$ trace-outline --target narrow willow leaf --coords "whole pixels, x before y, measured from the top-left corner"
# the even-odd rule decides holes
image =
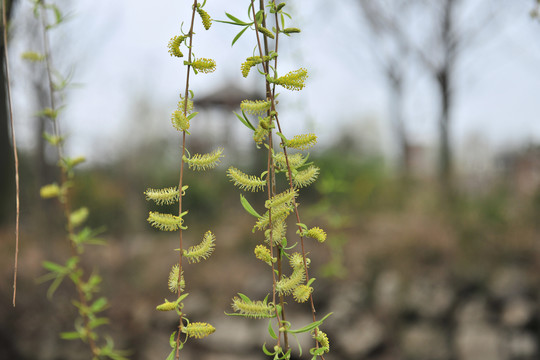
[[[234,22],[233,24],[241,26],[249,26],[253,24],[252,22],[250,23],[245,22],[226,12],[226,16]]]
[[[60,338],[66,340],[72,340],[81,339],[81,334],[78,332],[64,332],[60,333]]]
[[[175,349],[176,347],[176,339],[175,341],[176,333],[178,332],[174,331],[170,336],[170,340],[169,340],[171,348]]]
[[[89,307],[95,313],[103,311],[107,306],[107,299],[104,297],[102,297],[98,299]]]
[[[250,304],[252,303],[251,299],[244,294],[240,293],[238,293],[238,295],[242,300],[243,301],[246,303]]]
[[[109,319],[104,317],[100,317],[102,318],[98,318],[92,319],[89,323],[89,327],[92,329],[94,329],[102,325],[108,324],[109,323]]]
[[[43,261],[42,266],[46,269],[52,272],[59,273],[57,274],[62,274],[67,272],[67,268],[61,265],[57,264],[53,262],[47,261]]]
[[[247,26],[237,34],[234,38],[231,44],[232,47],[238,39],[242,36],[249,27],[250,26]]]
[[[326,315],[321,319],[317,321],[311,323],[299,329],[293,330],[286,330],[287,332],[292,333],[304,333],[312,330],[318,327],[323,323],[325,319],[329,317],[333,313],[329,313]]]
[[[276,339],[278,338],[275,332],[274,331],[272,324],[272,320],[269,320],[268,327],[268,332],[270,336],[274,339]]]
[[[241,194],[240,195],[240,200],[242,205],[247,212],[255,217],[259,218],[261,217],[253,208],[246,198]]]
[[[233,112],[240,121],[247,127],[251,130],[255,131],[255,128],[247,118],[244,113],[243,116],[241,116],[235,112]]]
[[[262,349],[265,355],[270,356],[274,356],[275,353],[270,352],[266,347],[266,341],[264,344],[263,342]]]

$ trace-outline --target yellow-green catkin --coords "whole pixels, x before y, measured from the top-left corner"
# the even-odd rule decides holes
[[[192,322],[194,323],[189,323],[189,324],[182,328],[182,331],[188,335],[190,337],[201,339],[215,332],[215,328],[211,325],[207,323],[203,322]]]
[[[176,302],[170,302],[165,299],[165,302],[161,304],[156,307],[156,310],[161,311],[171,311],[176,309],[178,305]]]
[[[268,208],[275,208],[280,206],[284,204],[291,204],[294,200],[298,194],[296,190],[295,190],[288,189],[283,192],[274,196],[270,199],[265,201],[265,207]]]
[[[308,157],[300,153],[288,154],[288,155],[286,160],[285,156],[283,152],[279,152],[274,155],[274,159],[275,163],[280,170],[285,171],[287,170],[287,160],[291,169],[295,169],[300,167],[304,165]]]
[[[269,245],[270,243],[270,236],[272,236],[272,240],[273,245],[281,245],[286,235],[286,231],[287,227],[286,222],[282,219],[277,220],[279,221],[273,220],[272,223],[272,229],[267,229],[265,232],[265,240]]]
[[[235,186],[237,186],[242,190],[254,192],[259,191],[264,189],[266,185],[266,180],[252,175],[248,175],[244,173],[238,169],[234,167],[230,167],[227,171],[227,176],[233,181]]]
[[[185,100],[182,94],[179,95],[180,99],[180,100],[177,105],[177,109],[183,112],[184,112],[185,104]],[[190,99],[188,99],[187,102],[187,107],[185,112],[188,114],[192,113],[194,109],[193,101]]]
[[[254,250],[255,255],[258,259],[263,261],[269,265],[270,265],[278,260],[277,259],[272,257],[271,254],[270,249],[263,245],[257,245]]]
[[[174,187],[170,187],[161,189],[156,189],[148,188],[144,193],[146,196],[146,200],[150,200],[154,201],[158,205],[170,205],[179,201],[179,193],[178,189],[175,185]]]
[[[296,135],[291,139],[286,141],[285,145],[288,147],[300,150],[306,150],[310,148],[316,144],[317,140],[317,136],[312,133],[307,134]]]
[[[310,165],[307,169],[301,170],[293,174],[293,182],[294,186],[298,188],[302,188],[310,185],[316,181],[318,177],[320,169],[314,165]],[[288,172],[286,172],[287,178],[288,176]]]
[[[253,115],[260,115],[270,110],[271,106],[271,101],[269,100],[243,100],[240,105],[241,110],[248,114]]]
[[[195,154],[189,158],[184,155],[183,159],[189,166],[189,168],[195,170],[200,171],[204,171],[208,169],[213,169],[218,165],[222,158],[224,149],[223,148],[219,148],[214,151],[210,153],[204,154]]]
[[[69,219],[69,224],[74,228],[79,226],[83,224],[87,219],[89,215],[89,211],[87,207],[82,207],[77,210],[73,211],[69,216],[68,221]]]
[[[283,33],[289,35],[295,33],[299,33],[302,31],[298,28],[291,27],[289,28],[285,28],[281,30]]]
[[[183,254],[186,257],[190,263],[199,262],[206,259],[211,255],[214,250],[215,244],[215,235],[211,231],[207,231],[203,237],[203,239],[199,245],[189,247],[187,251],[186,249]]]
[[[208,13],[200,7],[200,4],[197,4],[197,6],[196,10],[199,15],[201,18],[205,30],[209,30],[211,26],[212,22],[212,20]]]
[[[192,62],[191,65],[195,70],[204,73],[211,73],[215,71],[216,69],[216,63],[213,59],[203,58],[199,58]]]
[[[184,56],[180,50],[180,46],[182,42],[186,39],[186,36],[173,36],[175,37],[171,38],[168,44],[169,51],[168,51],[171,56],[179,57],[179,58]]]
[[[304,284],[303,284],[296,287],[293,292],[293,296],[295,301],[299,303],[303,303],[307,301],[313,291],[313,288]]]
[[[26,60],[32,62],[40,62],[45,60],[46,58],[46,56],[42,54],[36,52],[30,51],[26,51],[28,52],[23,52],[21,55],[21,59]]]
[[[295,91],[302,90],[305,86],[305,82],[308,76],[307,70],[304,68],[297,69],[299,70],[292,71],[281,77],[275,78],[267,77],[268,81],[284,87],[289,90],[293,90]]]
[[[326,353],[330,352],[329,351],[330,346],[327,334],[323,332],[317,328],[315,333],[313,334],[313,338],[320,344],[322,348],[324,348]]]
[[[176,110],[172,113],[171,118],[171,122],[174,128],[179,131],[187,131],[190,127],[190,122],[182,110]]]
[[[250,70],[252,67],[262,63],[265,62],[269,61],[277,57],[277,53],[273,53],[267,56],[259,57],[261,56],[256,56],[248,57],[245,62],[241,64],[241,70],[243,77],[247,77],[249,74]]]
[[[251,318],[259,319],[264,318],[271,318],[275,317],[275,310],[273,304],[267,304],[261,300],[248,303],[238,297],[234,297],[233,300],[232,307],[234,311],[238,312],[244,316]]]
[[[185,284],[183,273],[183,270],[181,276],[181,278],[179,273],[180,271],[179,266],[180,265],[176,264],[171,268],[168,279],[168,287],[171,292],[174,293],[182,292],[184,290]],[[179,280],[180,277],[180,282]]]
[[[182,227],[183,221],[182,217],[174,215],[169,214],[165,214],[157,212],[150,211],[148,216],[147,221],[154,227],[160,230],[165,231],[175,231],[180,228],[185,229]]]
[[[45,199],[52,198],[60,196],[61,192],[61,190],[58,184],[54,183],[53,184],[49,184],[41,187],[40,192],[40,194],[41,198]]]
[[[264,27],[260,26],[258,26],[258,31],[265,35],[266,36],[271,39],[274,39],[275,37],[273,33],[268,29]]]
[[[307,236],[317,240],[318,242],[322,243],[326,240],[327,236],[326,232],[320,228],[318,227],[314,227],[310,229],[304,234]]]

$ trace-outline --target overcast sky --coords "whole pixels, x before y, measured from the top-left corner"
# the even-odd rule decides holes
[[[104,156],[119,139],[126,140],[130,131],[149,126],[148,133],[170,131],[170,113],[174,110],[186,73],[178,59],[169,56],[166,45],[171,37],[179,33],[180,21],[187,21],[191,2],[126,0],[96,0],[91,1],[67,2],[63,5],[74,15],[67,24],[53,31],[53,47],[61,49],[54,59],[56,65],[65,71],[71,63],[75,65],[75,82],[83,85],[70,91],[63,120],[70,134],[72,150],[93,157]],[[300,92],[282,91],[280,113],[282,122],[289,122],[288,131],[315,131],[324,143],[330,143],[340,131],[356,132],[367,139],[376,138],[386,150],[391,149],[392,139],[387,117],[387,87],[373,56],[373,45],[352,0],[335,1],[312,0],[299,2],[290,1],[288,7],[294,19],[288,25],[301,27],[303,33],[281,41],[280,66],[282,74],[302,66],[308,69],[310,76],[306,89]],[[528,17],[534,1],[515,1],[509,15],[490,31],[483,42],[463,58],[457,83],[452,134],[453,142],[461,144],[474,136],[483,138],[490,146],[498,147],[540,140],[540,22]],[[193,76],[192,87],[198,97],[231,84],[247,89],[256,85],[256,75],[252,73],[247,79],[242,78],[239,68],[244,59],[252,54],[254,43],[249,31],[232,49],[230,43],[239,28],[215,22],[208,33],[199,25],[195,39],[196,56],[215,58],[219,68],[214,74]],[[412,71],[414,78],[409,80],[406,108],[407,129],[412,141],[434,146],[437,142],[436,121],[438,105],[434,85],[427,75]],[[29,85],[16,80],[15,111],[19,141],[22,147],[31,146],[32,110],[28,103]],[[206,9],[214,19],[224,19],[225,10],[245,19],[247,1],[223,1],[209,0]],[[25,68],[16,59],[27,46],[21,39],[26,36],[25,28],[16,24],[13,53],[14,78]],[[143,102],[152,109],[150,119],[140,120],[135,115]],[[24,1],[16,19],[21,19],[31,11],[29,4]]]

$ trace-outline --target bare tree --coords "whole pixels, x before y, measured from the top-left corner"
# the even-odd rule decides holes
[[[439,0],[435,1],[419,0],[384,1],[358,0],[364,13],[369,19],[368,23],[376,23],[378,28],[384,29],[385,34],[415,57],[420,65],[434,81],[440,103],[438,120],[439,142],[439,167],[438,172],[441,184],[445,190],[452,190],[452,154],[451,135],[452,113],[455,97],[455,78],[459,70],[459,64],[464,55],[491,29],[497,13],[501,13],[503,0],[493,2],[486,0]],[[405,8],[410,17],[403,17]]]
[[[392,129],[394,133],[394,137],[398,148],[398,168],[401,174],[407,177],[409,173],[410,162],[409,155],[409,144],[406,130],[403,107],[405,94],[404,89],[407,73],[407,67],[406,60],[409,53],[408,49],[408,45],[401,36],[396,36],[395,28],[403,25],[395,25],[389,26],[390,22],[386,13],[382,12],[377,2],[360,0],[358,4],[367,26],[374,39],[373,51],[377,59],[382,72],[387,82],[390,91],[389,104],[389,111]],[[387,4],[390,13],[404,13],[409,2],[406,0],[396,0]]]

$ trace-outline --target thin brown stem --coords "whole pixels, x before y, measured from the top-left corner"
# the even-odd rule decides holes
[[[272,137],[272,132],[270,128],[268,136],[269,140],[268,141],[268,198],[269,200],[275,193],[275,174],[272,155],[273,144]],[[252,0],[251,5],[254,22],[256,38],[260,56],[263,60],[264,55],[268,55],[268,42],[266,36],[263,36],[264,48],[262,46],[259,34],[254,3],[254,0]],[[282,328],[283,322],[286,321],[284,296],[280,294],[279,298],[281,309],[281,319],[276,311],[276,315],[279,328]],[[281,278],[282,274],[282,251],[281,246],[277,245],[277,253],[278,277]],[[273,257],[273,230],[271,213],[271,209],[269,209],[269,222],[270,234],[271,252]],[[274,98],[268,81],[265,81],[266,91],[267,98],[271,99],[272,104],[274,104]],[[289,347],[288,336],[287,332],[283,332],[284,352],[286,352]],[[276,292],[276,278],[275,273],[273,270],[273,300],[275,304]],[[267,76],[269,73],[269,66],[268,62],[262,62],[263,69]],[[260,10],[264,10],[264,0],[259,0],[259,6]],[[262,19],[262,26],[266,28],[266,20],[264,16]],[[280,344],[280,337],[278,337],[278,347]],[[270,112],[266,115],[270,116]],[[272,271],[274,268],[272,265]]]
[[[17,276],[18,268],[19,239],[20,211],[20,192],[19,171],[18,152],[17,148],[13,115],[12,105],[10,72],[7,31],[7,19],[6,0],[3,0],[2,7],[2,21],[3,29],[4,51],[5,70],[6,78],[6,88],[8,99],[9,116],[10,120],[11,132],[15,169],[16,202],[16,215],[15,238],[15,250],[14,269],[13,292],[13,299],[12,301],[14,308],[16,305]]]
[[[188,34],[189,38],[188,55],[188,61],[186,77],[186,83],[184,95],[184,101],[183,110],[184,116],[187,116],[187,111],[189,95],[189,84],[191,68],[192,56],[193,32],[197,4],[197,0],[194,0],[193,5],[190,29]],[[186,132],[185,129],[182,133],[182,152],[180,162],[180,172],[178,189],[179,193],[179,217],[182,213],[182,191],[183,183],[184,163],[183,159],[186,151]],[[179,230],[179,265],[178,284],[181,284],[181,281],[183,269],[182,265],[183,249],[183,231],[181,227]],[[175,360],[179,359],[180,341],[183,325],[181,309],[178,328],[178,333],[176,339],[176,349]],[[182,294],[181,289],[179,285],[178,292],[178,299]]]
[[[282,138],[281,141],[282,146],[287,168],[290,190],[295,191],[292,180],[292,172],[288,156],[286,144],[284,142]],[[304,268],[306,276],[306,283],[308,283],[310,279],[308,269],[304,244],[304,237],[300,235],[300,239]],[[275,52],[278,53],[279,39],[280,28],[279,23],[278,13],[275,12],[276,33]],[[316,310],[315,308],[312,294],[310,292],[310,302],[313,321],[316,322]],[[297,223],[297,224],[301,223],[298,209],[298,205],[295,198],[293,198],[293,202]],[[272,87],[272,110],[275,110],[275,82]],[[277,112],[275,116],[277,126],[280,133],[282,132]],[[278,57],[276,57],[274,61],[274,68],[277,68]],[[319,348],[319,342],[315,341],[316,348]],[[302,228],[298,225],[298,228],[301,234]],[[315,335],[319,331],[315,328]],[[321,359],[324,360],[324,356],[321,355]]]
[[[50,108],[53,114],[56,114],[56,104],[54,94],[55,90],[52,78],[52,60],[50,50],[49,39],[47,33],[48,26],[46,16],[46,4],[44,0],[41,3],[41,16],[43,36],[44,49],[46,61],[46,67],[48,79]],[[68,242],[69,240],[72,257],[78,257],[76,245],[73,240],[75,237],[74,229],[69,219],[71,214],[70,194],[68,190],[60,199],[63,206],[64,216],[67,222]],[[99,349],[94,339],[91,335],[92,331],[90,325],[90,319],[86,313],[80,311],[80,315],[82,319],[87,337],[89,347],[94,357],[99,356]],[[79,300],[83,308],[88,308],[88,303],[85,296],[80,281],[73,281],[76,288]],[[68,177],[65,167],[61,163],[61,189],[67,189]],[[52,118],[55,137],[60,138],[61,133],[58,118]],[[64,160],[63,153],[63,147],[60,141],[56,147],[60,163]],[[77,265],[73,272],[82,272],[81,266]]]

